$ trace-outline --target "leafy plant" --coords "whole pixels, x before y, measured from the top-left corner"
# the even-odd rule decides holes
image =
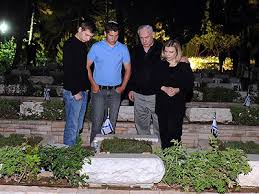
[[[28,145],[24,144],[23,145],[15,147],[7,146],[0,148],[0,162],[2,166],[0,170],[0,174],[10,176],[10,177],[15,175],[19,178],[17,180],[19,183],[22,179],[26,179],[34,178],[40,170],[39,169],[40,159],[38,153],[38,147],[32,147]]]
[[[52,171],[56,179],[67,179],[71,185],[77,186],[85,183],[85,179],[87,178],[87,175],[79,176],[79,169],[80,171],[84,162],[85,161],[86,161],[90,163],[90,159],[86,160],[85,159],[94,153],[82,147],[82,141],[80,138],[75,145],[70,147],[63,147],[59,148],[51,146],[46,147],[42,147],[41,146],[39,155],[40,153],[41,162],[42,160],[41,166],[50,171]]]
[[[222,142],[221,149],[224,150],[227,148],[237,149],[241,149],[247,154],[259,154],[259,144],[254,143],[256,142],[250,141],[246,142],[236,141],[228,141],[226,142]]]
[[[176,146],[173,146],[164,150],[157,150],[156,153],[164,162],[166,170],[165,176],[164,176],[162,181],[168,184],[176,184],[182,186],[186,192],[193,189],[197,192],[200,192],[206,189],[213,188],[217,190],[217,192],[222,193],[226,192],[228,187],[230,188],[238,184],[236,181],[238,175],[242,173],[246,174],[251,171],[251,169],[247,161],[247,158],[242,150],[236,149],[232,149],[228,148],[224,151],[220,151],[217,139],[211,138],[210,142],[212,147],[211,149],[189,153],[186,150],[180,143],[174,142]]]
[[[16,100],[4,99],[0,99],[0,118],[11,119],[16,119],[20,116],[18,114],[20,105],[20,101]]]
[[[115,137],[112,139],[104,139],[101,144],[100,150],[103,152],[118,153],[135,153],[152,152],[151,142],[135,140],[136,139],[122,139]]]
[[[203,101],[212,102],[233,102],[233,100],[238,98],[239,96],[240,95],[236,92],[234,90],[220,87],[212,88],[207,88],[207,87],[202,89],[203,95]]]
[[[64,44],[71,36],[72,38],[72,34],[70,33],[66,33],[63,38],[62,37],[59,43],[58,43],[56,47],[57,49],[56,61],[58,64],[62,64],[63,56],[63,50]]]
[[[234,123],[238,124],[239,125],[252,125],[256,126],[259,125],[259,108],[257,107],[253,107],[247,108],[249,107],[234,106],[236,107],[231,107],[231,111],[233,118]]]
[[[57,100],[50,100],[52,101],[47,101],[42,104],[43,108],[44,112],[43,110],[42,116],[41,114],[42,119],[51,120],[64,120],[65,114],[64,106],[63,101]]]
[[[49,60],[49,56],[48,56],[49,54],[47,50],[44,42],[41,36],[41,33],[37,32],[35,34],[34,32],[34,37],[37,49],[36,52],[36,66],[46,66],[47,61]]]
[[[204,16],[202,22],[201,30],[202,34],[200,35],[196,35],[189,41],[185,47],[185,55],[190,56],[200,56],[204,55],[204,53],[208,56],[219,56],[219,53],[223,51],[229,50],[230,48],[238,45],[240,41],[240,37],[238,36],[227,34],[222,31],[223,27],[222,25],[212,23],[210,19],[209,11],[210,9],[210,1],[206,1],[206,8],[204,14]]]
[[[11,134],[7,137],[4,136],[0,134],[0,147],[9,146],[13,146],[13,147],[22,145],[22,144],[26,143],[31,146],[35,146],[39,144],[42,140],[44,138],[37,136],[24,137],[26,136],[22,134]]]
[[[5,42],[0,42],[0,74],[4,74],[9,68],[11,68],[12,63],[14,58],[15,53],[16,45],[14,38],[12,37],[11,39]]]

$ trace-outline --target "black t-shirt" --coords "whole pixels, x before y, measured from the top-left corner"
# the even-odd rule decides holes
[[[155,94],[155,90],[153,86],[154,84],[154,74],[159,73],[159,68],[158,64],[159,64],[162,47],[160,43],[155,41],[154,43],[148,51],[147,54],[144,50],[143,46],[139,45],[134,48],[132,52],[132,73],[131,78],[129,84],[129,89],[144,95],[151,95]]]
[[[72,92],[72,95],[74,95],[81,91],[85,91],[90,88],[90,83],[88,79],[86,67],[87,56],[87,52],[88,50],[86,44],[82,42],[75,37],[73,37],[66,41],[66,42],[64,46],[63,53],[63,57],[64,79],[64,89],[68,90]]]

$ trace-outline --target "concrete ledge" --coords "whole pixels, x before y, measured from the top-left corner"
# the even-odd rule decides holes
[[[4,185],[0,185],[0,194],[187,194],[185,193],[192,194],[198,194],[195,192],[182,192],[178,190],[170,189],[171,190],[165,189],[161,190],[161,189],[152,190],[134,189],[129,188],[127,189],[123,189],[115,188],[117,189],[107,188],[98,188],[100,189],[92,188],[56,188],[50,187],[28,186],[20,186]],[[242,192],[242,194],[246,194],[257,193],[259,192],[257,191],[253,192]],[[210,192],[202,192],[200,193],[207,194],[214,194],[217,192],[213,192],[209,191]],[[240,194],[240,192],[231,192],[231,194]]]
[[[257,154],[249,154],[248,157],[250,161],[248,161],[250,166],[251,166],[252,170],[249,174],[245,175],[243,175],[243,174],[238,177],[238,181],[241,187],[259,187],[259,155]]]
[[[161,181],[165,173],[165,168],[163,163],[161,159],[155,155],[151,154],[97,154],[91,158],[91,165],[85,162],[80,173],[81,175],[86,173],[90,177],[87,181],[88,183],[97,184],[125,185],[129,186],[140,185],[147,185],[151,186],[155,183],[157,183]]]

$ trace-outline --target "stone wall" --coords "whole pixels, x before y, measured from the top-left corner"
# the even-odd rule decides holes
[[[26,120],[28,121],[14,120],[0,120],[0,134],[6,135],[15,133],[19,134],[32,135],[38,135],[46,137],[46,141],[47,140],[52,143],[63,143],[63,133],[65,122],[63,121],[34,121]],[[218,127],[220,131],[220,135],[219,138],[224,141],[254,141],[259,144],[259,126],[247,126],[227,125],[219,124]],[[201,124],[185,123],[183,127],[183,134],[182,138],[183,142],[187,147],[192,148],[202,148],[207,147],[208,143],[208,139],[210,135],[210,124]],[[130,121],[121,121],[117,123],[116,132],[118,134],[136,134],[134,122]],[[82,136],[85,145],[89,145],[89,133],[90,123],[85,122]]]

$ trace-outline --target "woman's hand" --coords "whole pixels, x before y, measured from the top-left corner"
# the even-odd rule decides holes
[[[178,92],[179,94],[180,89],[179,91],[179,88],[175,88],[171,87],[162,86],[161,89],[163,91],[169,96],[172,97],[176,95]]]

